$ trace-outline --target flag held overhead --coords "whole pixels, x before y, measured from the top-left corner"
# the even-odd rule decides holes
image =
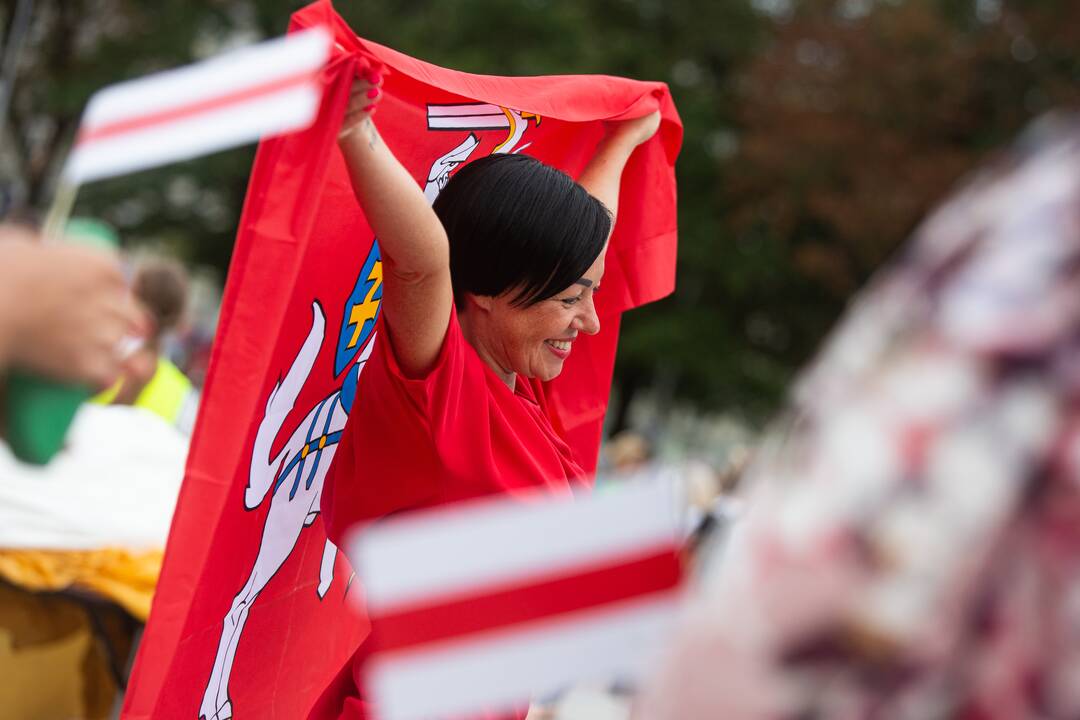
[[[269,136],[302,129],[311,124],[321,101],[322,86],[317,75],[330,56],[331,38],[326,29],[318,27],[225,54],[191,65],[106,87],[91,98],[62,178],[73,185],[191,158]]]

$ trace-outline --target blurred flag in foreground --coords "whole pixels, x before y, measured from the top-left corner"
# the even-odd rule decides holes
[[[78,184],[186,159],[256,140],[260,137],[294,131],[310,125],[320,104],[322,86],[317,76],[329,57],[330,34],[319,27],[242,49],[192,65],[109,86],[91,96],[63,176],[69,183]]]
[[[744,479],[747,512],[706,568],[707,576],[665,667],[636,710],[642,720],[713,720],[717,718],[963,718],[1080,718],[1080,117],[1045,118],[927,219],[906,248],[854,303],[818,358],[797,384],[786,421],[771,431]]]
[[[649,481],[579,500],[541,499],[529,503],[492,499],[389,519],[358,532],[348,554],[363,580],[372,636],[367,680],[382,719],[417,720],[526,705],[531,698],[551,694],[582,680],[638,679],[671,629],[680,581],[679,543],[672,484]]]
[[[609,243],[603,293],[596,297],[602,328],[598,335],[580,338],[561,375],[545,390],[560,431],[585,469],[595,468],[622,312],[667,295],[673,289],[676,236],[674,165],[683,132],[666,85],[605,76],[501,77],[472,75],[436,67],[358,37],[326,2],[318,2],[293,15],[292,32],[318,26],[331,29],[335,50],[320,78],[326,93],[310,128],[264,141],[257,152],[226,287],[214,350],[153,608],[125,697],[124,718],[224,719],[231,717],[302,719],[368,633],[367,621],[345,601],[365,580],[352,581],[352,568],[326,535],[319,512],[322,487],[355,397],[357,381],[371,352],[382,294],[380,249],[353,195],[336,139],[359,60],[374,60],[387,70],[378,117],[380,133],[429,198],[434,198],[459,166],[495,152],[525,152],[576,177],[605,133],[605,121],[639,117],[658,109],[663,117],[659,133],[636,151],[623,176],[619,222]],[[361,458],[355,468],[357,483],[369,477]]]

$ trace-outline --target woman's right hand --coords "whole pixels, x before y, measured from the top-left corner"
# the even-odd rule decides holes
[[[339,134],[339,140],[353,132],[363,124],[365,120],[375,113],[377,104],[382,99],[382,88],[383,76],[382,71],[366,59],[362,59],[357,69],[357,76],[353,82],[343,122]]]

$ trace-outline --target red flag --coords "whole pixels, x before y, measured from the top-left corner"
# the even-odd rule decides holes
[[[609,247],[603,293],[596,298],[604,329],[595,337],[582,338],[548,395],[583,468],[595,469],[602,420],[610,387],[620,312],[666,295],[673,289],[676,229],[674,163],[681,141],[681,125],[665,84],[600,76],[507,78],[472,75],[439,68],[358,38],[324,0],[295,14],[290,31],[324,24],[334,35],[337,50],[326,71],[324,101],[314,125],[305,132],[262,142],[257,153],[221,312],[218,336],[157,593],[125,700],[123,718],[227,718],[233,713],[262,718],[304,718],[308,708],[367,633],[366,623],[345,606],[352,570],[324,533],[318,513],[322,484],[350,407],[355,381],[368,355],[381,293],[381,264],[371,230],[355,202],[335,139],[359,57],[372,56],[390,68],[377,121],[384,140],[432,198],[461,163],[495,152],[525,152],[577,176],[603,132],[602,121],[638,117],[658,108],[664,117],[658,135],[638,150],[625,171],[618,224]]]

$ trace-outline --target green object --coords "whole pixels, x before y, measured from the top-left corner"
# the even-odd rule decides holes
[[[91,247],[96,247],[115,251],[119,246],[119,237],[111,225],[97,219],[78,217],[68,221],[64,228],[65,242]]]
[[[40,465],[47,464],[62,447],[69,427],[80,405],[91,397],[91,390],[82,386],[58,382],[16,369],[8,373],[6,399],[7,440],[14,455],[24,462]],[[112,249],[118,248],[118,238],[114,230],[105,223],[93,219],[74,218],[65,227],[65,242]]]
[[[47,463],[61,448],[72,420],[79,407],[91,394],[90,390],[80,386],[61,383],[17,370],[9,373],[7,391],[7,415],[8,419],[7,438],[14,455],[24,462],[41,465]]]

